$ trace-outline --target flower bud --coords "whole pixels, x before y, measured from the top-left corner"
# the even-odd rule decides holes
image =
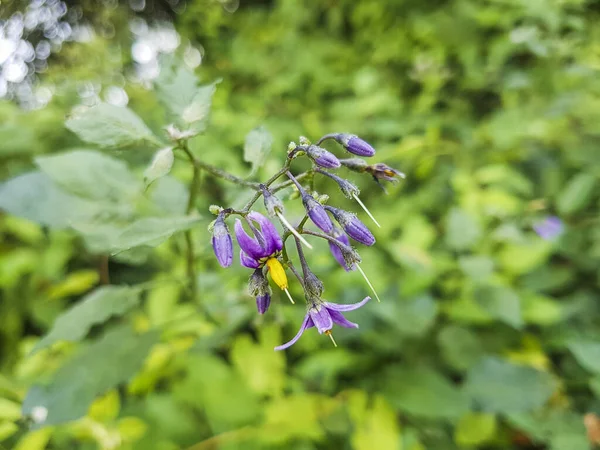
[[[331,253],[339,264],[347,271],[355,270],[355,266],[348,266],[344,258],[342,251],[339,246],[329,240],[329,245]],[[331,235],[344,245],[350,247],[350,242],[348,237],[339,227],[334,227]]]
[[[351,199],[360,194],[360,190],[351,182],[336,175],[322,170],[317,171],[322,174],[327,176],[335,181],[336,181],[344,196]]]
[[[231,236],[222,214],[219,214],[216,219],[213,226],[212,246],[216,257],[219,263],[223,267],[228,267],[232,264],[233,258],[233,245]]]
[[[361,263],[362,261],[361,257],[355,249],[349,245],[346,245],[341,239],[335,238],[340,242],[340,246],[330,240],[330,242],[334,245],[340,250],[342,257],[345,266],[353,270],[355,269],[357,264]]]
[[[334,139],[345,147],[347,151],[356,155],[364,157],[370,157],[375,155],[375,151],[373,147],[365,141],[361,139],[355,135],[349,134],[341,133],[336,135],[335,135]]]
[[[314,273],[306,268],[304,270],[304,287],[307,298],[320,298],[324,290],[324,285]]]
[[[265,314],[268,309],[270,305],[271,299],[271,295],[267,293],[262,295],[256,296],[256,303],[259,314]]]
[[[273,194],[265,187],[261,186],[264,202],[265,207],[267,212],[269,216],[274,217],[278,213],[284,213],[284,206],[281,200]]]
[[[248,291],[251,295],[256,297],[256,301],[258,312],[263,315],[267,310],[270,304],[271,296],[271,291],[267,280],[263,273],[262,267],[255,270],[249,279],[248,286]]]
[[[336,220],[350,237],[356,241],[368,246],[375,244],[375,238],[363,222],[359,220],[356,214],[352,213],[336,208],[329,206],[325,206],[326,210],[332,213]]]
[[[316,226],[322,230],[327,233],[331,232],[333,228],[333,224],[326,211],[322,205],[310,195],[303,193],[302,197],[302,201],[308,215],[312,221]]]
[[[308,156],[318,165],[325,168],[331,168],[329,169],[339,168],[341,164],[337,157],[328,151],[322,148],[315,145],[309,145],[305,150]]]

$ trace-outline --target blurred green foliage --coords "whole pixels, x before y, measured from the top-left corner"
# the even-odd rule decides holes
[[[129,110],[106,108],[92,118],[76,114],[76,82],[90,79],[103,84],[125,71],[130,57],[118,47],[127,32],[122,9],[101,11],[118,25],[116,37],[66,46],[45,77],[62,89],[51,105],[27,114],[8,102],[0,103],[0,205],[14,214],[0,214],[0,446],[17,450],[68,449],[310,449],[314,448],[419,450],[512,449],[586,450],[599,443],[600,385],[600,9],[594,0],[428,1],[370,0],[243,2],[233,15],[219,5],[197,0],[175,19],[180,35],[205,47],[200,88],[191,72],[163,71],[154,91],[128,82]],[[268,315],[259,318],[245,288],[248,272],[240,267],[219,268],[210,252],[209,204],[240,205],[248,193],[204,174],[197,206],[199,216],[184,216],[191,171],[184,161],[176,160],[172,171],[145,189],[142,174],[166,136],[163,127],[175,120],[205,133],[189,141],[195,155],[242,177],[252,173],[261,181],[280,167],[288,142],[303,134],[313,139],[334,130],[356,133],[376,146],[376,159],[407,172],[407,180],[385,194],[370,179],[350,176],[362,189],[363,198],[383,226],[374,230],[378,244],[361,252],[366,269],[383,298],[353,314],[361,330],[336,330],[338,349],[312,331],[283,354],[272,350],[295,334],[305,310],[276,297]],[[309,255],[311,267],[326,284],[326,298],[340,303],[357,301],[368,293],[360,278],[339,268],[322,244]],[[244,136],[261,124],[273,135],[273,151],[260,169],[245,161]],[[192,228],[197,253],[199,297],[191,298],[186,288],[183,230]],[[532,225],[550,215],[559,215],[566,229],[558,239],[547,242],[533,232]],[[116,141],[105,141],[114,131],[92,127],[112,120],[124,124]],[[45,428],[22,415],[37,416],[46,407]],[[317,191],[330,193],[336,188],[327,180],[317,182]],[[107,254],[112,287],[102,287]],[[184,112],[191,103],[199,106],[187,124]],[[332,195],[332,202],[355,210],[342,196]],[[291,282],[292,295],[300,299],[301,289]],[[205,115],[213,94],[209,122]]]

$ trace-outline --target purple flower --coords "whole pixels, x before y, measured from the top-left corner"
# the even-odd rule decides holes
[[[305,150],[308,156],[318,165],[325,168],[331,168],[329,169],[339,168],[341,164],[337,157],[328,151],[322,148],[315,145],[309,145]]]
[[[355,135],[342,133],[335,135],[334,139],[345,147],[347,151],[356,155],[364,157],[370,157],[375,155],[375,151],[373,147],[365,141]]]
[[[333,228],[333,224],[326,211],[320,203],[307,193],[303,192],[302,195],[302,201],[307,213],[311,220],[316,226],[322,230],[327,233],[331,232]]]
[[[336,208],[329,206],[325,206],[326,210],[332,213],[336,220],[350,237],[356,241],[368,246],[375,244],[375,238],[365,224],[357,218],[356,214],[352,213]]]
[[[356,270],[355,264],[349,267],[344,258],[343,253],[337,245],[330,241],[329,244],[330,250],[332,254],[338,263],[347,271]],[[339,228],[335,226],[331,234],[331,235],[344,245],[350,246],[349,237]]]
[[[367,166],[364,170],[372,175],[375,180],[379,183],[379,180],[382,180],[394,183],[398,182],[398,178],[405,178],[405,174],[395,169],[394,169],[383,163],[378,163],[371,165]]]
[[[215,255],[219,263],[223,267],[228,267],[232,264],[233,256],[233,245],[231,235],[230,237],[229,231],[222,214],[219,214],[214,224],[212,240],[212,244]]]
[[[259,228],[253,230],[256,236],[253,238],[248,235],[244,229],[240,220],[237,219],[234,226],[236,238],[241,248],[240,259],[241,264],[250,268],[256,268],[264,263],[263,259],[271,257],[282,250],[283,244],[280,236],[275,227],[266,217],[259,213],[253,211],[248,214],[247,218],[252,222],[258,224]]]
[[[563,231],[564,227],[563,223],[559,217],[553,216],[549,216],[543,221],[534,225],[533,227],[535,232],[543,239],[547,240],[551,240],[559,236]]]
[[[271,290],[262,268],[257,268],[250,277],[248,283],[248,290],[249,294],[255,297],[258,311],[260,314],[264,314],[268,310],[271,299]]]
[[[319,300],[311,305],[298,332],[295,337],[285,344],[275,347],[275,350],[284,350],[297,342],[306,329],[313,327],[317,328],[319,334],[325,333],[331,337],[331,332],[334,323],[340,326],[348,328],[358,328],[358,324],[349,321],[343,316],[342,312],[352,311],[361,307],[369,301],[371,297],[365,297],[362,301],[354,304],[344,305]]]

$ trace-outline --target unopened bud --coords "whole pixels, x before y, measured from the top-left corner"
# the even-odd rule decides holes
[[[322,230],[327,233],[331,232],[333,228],[332,222],[323,206],[316,200],[311,196],[304,192],[302,196],[302,201],[307,213],[311,220],[316,226]]]
[[[334,174],[322,170],[318,170],[318,172],[334,180],[338,185],[344,196],[351,199],[360,194],[360,190],[353,183]]]
[[[219,263],[223,267],[228,267],[232,264],[233,258],[233,246],[232,239],[229,233],[229,231],[222,214],[219,214],[213,225],[213,229],[212,244],[214,253]]]
[[[255,270],[249,279],[248,286],[248,292],[256,298],[256,303],[259,314],[263,314],[269,309],[271,298],[271,290],[268,281],[263,273],[263,269],[261,268]]]
[[[318,165],[322,167],[331,169],[338,168],[342,165],[341,164],[337,157],[330,152],[322,148],[315,145],[309,145],[305,150],[308,156]]]
[[[274,217],[279,213],[284,213],[284,206],[282,201],[268,190],[265,186],[261,186],[264,202],[265,207],[267,212],[269,216]]]
[[[344,230],[352,239],[365,245],[370,246],[375,243],[375,238],[366,225],[359,220],[356,214],[352,213],[336,208],[329,206],[325,206],[326,210],[330,212],[335,218],[337,222],[341,225]]]
[[[330,251],[336,260],[346,271],[355,270],[356,266],[348,266],[344,258],[342,251],[339,246],[329,240]],[[350,242],[348,237],[339,227],[334,227],[334,229],[330,235],[346,246],[350,247]]]
[[[334,136],[334,139],[345,147],[346,150],[356,155],[364,157],[370,157],[375,155],[375,151],[373,147],[365,141],[355,135],[349,134],[341,133]]]
[[[221,206],[215,205],[210,205],[209,208],[209,212],[212,214],[216,215],[220,214],[223,209]]]

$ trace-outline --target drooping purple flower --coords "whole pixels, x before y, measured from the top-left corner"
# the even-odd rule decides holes
[[[333,224],[326,211],[322,205],[316,200],[311,196],[305,192],[302,192],[302,201],[305,208],[309,217],[314,224],[319,228],[325,232],[330,233],[333,228]]]
[[[275,347],[275,350],[283,350],[289,347],[298,341],[307,328],[316,327],[320,335],[324,333],[331,336],[331,332],[334,323],[340,326],[348,328],[358,328],[358,324],[351,322],[344,317],[343,312],[351,311],[360,308],[370,300],[370,297],[366,297],[361,301],[355,304],[343,305],[319,300],[312,303],[296,336],[286,343],[282,345]]]
[[[352,213],[336,208],[329,206],[325,206],[326,210],[332,213],[336,220],[350,237],[356,241],[368,246],[375,244],[375,238],[373,235],[363,222],[359,220],[356,214]]]
[[[543,239],[547,240],[551,240],[557,238],[563,231],[564,225],[560,218],[553,216],[549,216],[543,221],[533,225],[534,231]]]
[[[375,155],[375,149],[369,144],[365,141],[355,135],[343,133],[335,135],[335,140],[344,146],[347,151],[356,155],[364,157],[370,157]]]
[[[330,251],[338,263],[347,271],[356,270],[355,264],[349,267],[345,260],[342,252],[339,246],[338,246],[332,242],[329,242]],[[331,235],[344,245],[350,246],[350,242],[348,237],[339,227],[334,227]]]
[[[247,218],[254,223],[258,224],[258,228],[255,228],[256,237],[250,237],[243,228],[241,221],[237,219],[234,227],[236,238],[241,248],[240,261],[242,265],[253,268],[258,267],[262,263],[261,259],[273,256],[278,252],[282,250],[283,244],[280,236],[275,227],[266,217],[259,213],[253,211],[248,214]]]
[[[223,267],[228,267],[232,264],[233,258],[233,245],[231,236],[222,214],[219,214],[214,224],[213,230],[212,243],[214,253],[219,263]]]
[[[309,145],[305,150],[308,156],[318,165],[325,168],[331,168],[329,169],[339,168],[341,164],[337,157],[330,152],[322,148],[315,145]]]

